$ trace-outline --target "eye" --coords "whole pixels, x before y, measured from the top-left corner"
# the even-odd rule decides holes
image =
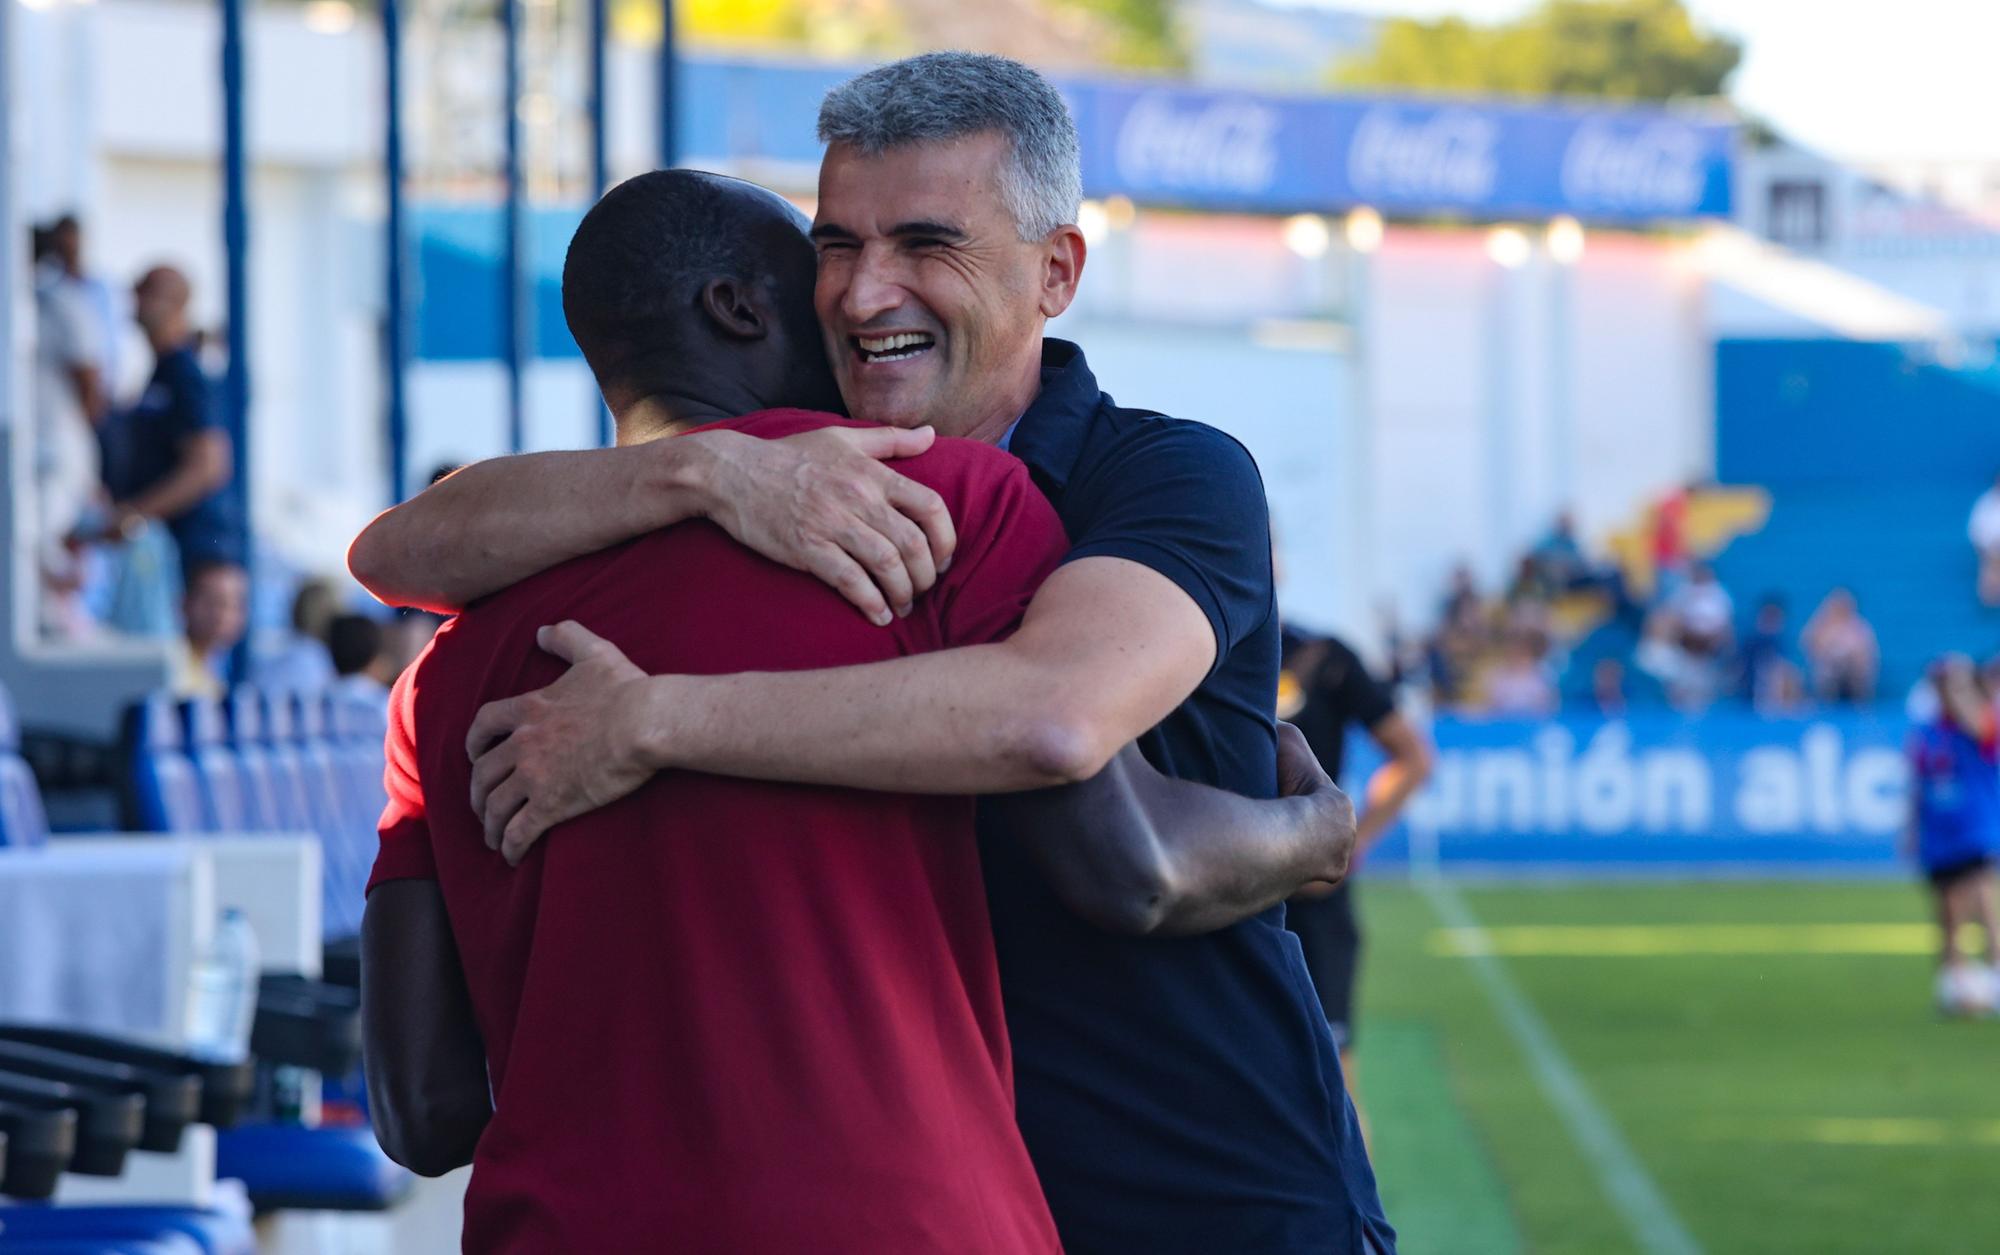
[[[906,237],[905,246],[914,251],[929,251],[946,247],[946,241],[939,237],[921,236]]]

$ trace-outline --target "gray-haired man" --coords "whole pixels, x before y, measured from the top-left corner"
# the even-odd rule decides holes
[[[555,633],[557,651],[580,662],[551,688],[487,708],[473,729],[475,800],[512,856],[554,824],[626,794],[656,771],[672,768],[849,787],[1001,795],[1088,780],[1130,739],[1167,773],[1262,798],[1277,793],[1273,713],[1279,646],[1263,488],[1247,452],[1212,428],[1114,405],[1072,345],[1042,338],[1045,321],[1068,308],[1084,265],[1076,134],[1059,96],[1033,71],[998,58],[944,52],[883,66],[833,91],[823,106],[816,307],[841,393],[855,417],[1002,444],[1022,459],[1058,511],[1074,546],[1009,641],[865,666],[810,672],[647,677],[575,624]],[[1016,1059],[1019,1118],[1067,1248],[1076,1252],[1343,1252],[1393,1249],[1328,1029],[1278,904],[1315,872],[1249,838],[1195,901],[1163,885],[1158,913],[1130,931],[1185,933],[1175,939],[1104,933],[1074,917],[1010,836],[1049,814],[1030,793],[987,800],[986,874]],[[378,523],[356,543],[356,571],[380,593],[445,607],[689,512],[689,496],[746,544],[810,570],[835,548],[899,611],[930,584],[949,531],[923,504],[893,509],[885,468],[853,458],[833,469],[806,457],[744,469],[696,434],[642,449],[472,467]],[[823,573],[860,604],[845,567]]]

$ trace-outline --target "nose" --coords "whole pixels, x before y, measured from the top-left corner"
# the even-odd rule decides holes
[[[848,282],[841,301],[841,313],[850,327],[865,327],[870,321],[894,310],[902,304],[904,293],[893,272],[893,266],[887,250],[872,244],[861,248],[848,275]]]

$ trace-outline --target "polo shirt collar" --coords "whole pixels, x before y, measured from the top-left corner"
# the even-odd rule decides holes
[[[1048,338],[1044,339],[1040,390],[1010,435],[1009,450],[1027,464],[1047,492],[1052,495],[1066,487],[1081,452],[1089,425],[1104,398],[1079,346],[1065,340]]]

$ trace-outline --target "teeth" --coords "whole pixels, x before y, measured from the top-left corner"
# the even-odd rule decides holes
[[[924,333],[900,333],[884,337],[875,338],[857,337],[857,343],[862,350],[871,354],[881,354],[908,347],[921,345],[928,346],[932,343],[932,337]]]

